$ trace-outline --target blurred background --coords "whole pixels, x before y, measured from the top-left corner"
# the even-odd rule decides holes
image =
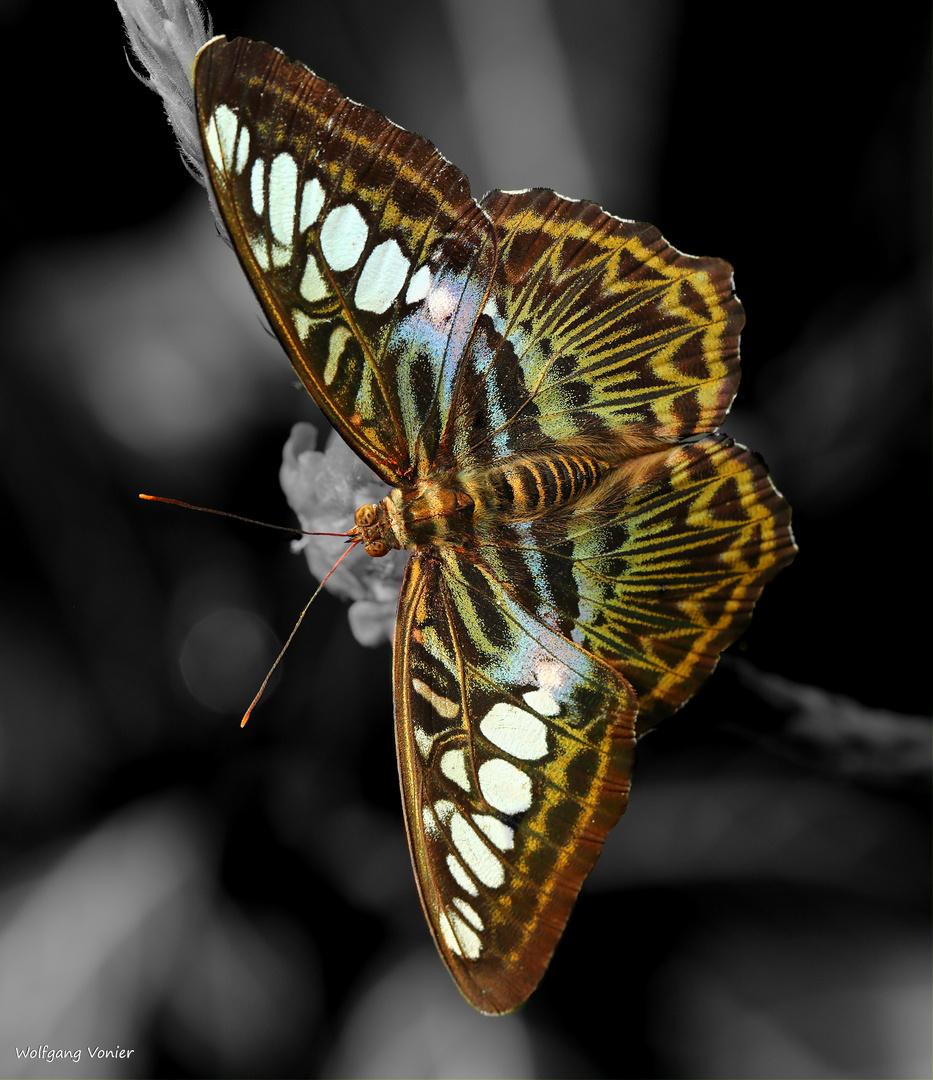
[[[0,462],[4,547],[0,639],[0,1076],[694,1077],[921,1077],[930,1075],[929,790],[929,403],[929,20],[900,9],[814,22],[812,6],[701,5],[681,0],[281,0],[213,2],[216,31],[267,40],[407,128],[423,132],[472,179],[474,192],[538,185],[597,201],[617,215],[654,222],[680,250],[729,259],[746,312],[742,388],[725,430],[764,455],[794,510],[800,557],[766,592],[749,631],[696,699],[642,743],[630,810],[604,848],[543,984],[520,1014],[495,1022],[471,1013],[434,954],[415,893],[401,819],[394,751],[389,649],[358,646],[339,600],[321,595],[247,729],[237,724],[313,586],[286,535],[137,500],[143,490],[290,525],[277,471],[292,422],[323,423],[267,331],[233,255],[217,237],[204,194],[184,171],[158,101],[130,73],[116,5],[65,5],[52,26],[41,5],[3,4],[7,130]],[[81,1062],[43,1059],[42,1049],[81,1050]],[[133,1051],[130,1057],[93,1060],[94,1049]]]

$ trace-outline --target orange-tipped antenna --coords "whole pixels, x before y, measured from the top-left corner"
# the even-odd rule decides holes
[[[241,728],[245,726],[253,710],[263,693],[273,673],[284,655],[302,622],[308,609],[327,581],[341,563],[360,541],[355,539],[322,580],[302,610],[295,625],[261,685],[253,700],[241,720]],[[316,535],[345,535],[343,534],[312,534]]]
[[[347,537],[349,533],[323,532],[309,532],[299,528],[272,524],[221,510],[199,506],[171,498],[139,493],[139,498],[148,501],[155,501],[225,517],[243,522],[290,533],[313,536],[324,536]]]

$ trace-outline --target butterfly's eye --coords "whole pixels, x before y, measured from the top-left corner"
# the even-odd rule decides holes
[[[369,543],[365,544],[365,550],[367,554],[374,558],[379,558],[388,554],[389,549],[385,543],[381,540],[376,540]]]
[[[376,523],[378,516],[378,507],[374,504],[367,504],[362,506],[356,511],[354,519],[356,524],[361,527],[370,527]],[[385,554],[384,550],[381,554]]]

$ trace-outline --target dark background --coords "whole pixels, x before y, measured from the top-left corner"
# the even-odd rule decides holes
[[[312,580],[280,534],[136,500],[145,490],[290,524],[276,474],[291,423],[318,416],[267,333],[232,253],[217,239],[204,195],[182,168],[158,101],[130,74],[116,5],[66,6],[53,26],[40,5],[4,5],[6,194],[0,468],[4,549],[0,641],[0,1073],[5,1076],[910,1077],[929,1075],[928,760],[929,661],[929,21],[796,6],[562,0],[216,3],[216,31],[266,39],[398,122],[428,136],[472,178],[474,191],[544,185],[658,226],[679,249],[729,259],[747,315],[741,392],[724,430],[762,453],[794,508],[800,556],[766,592],[749,632],[698,697],[642,745],[630,810],[586,885],[546,980],[520,1015],[494,1022],[471,1014],[434,955],[413,887],[397,793],[388,648],[366,651],[351,638],[341,602],[322,594],[247,730],[237,723],[308,595]],[[81,1064],[17,1060],[16,1047],[83,1048]],[[87,1046],[135,1050],[124,1062],[89,1062]]]

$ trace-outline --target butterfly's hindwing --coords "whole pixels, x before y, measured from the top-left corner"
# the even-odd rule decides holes
[[[668,448],[624,462],[605,477],[592,499],[554,510],[550,517],[490,532],[481,549],[483,559],[511,584],[513,594],[532,610],[544,601],[570,621],[569,636],[579,645],[617,667],[639,695],[638,734],[683,705],[712,671],[720,654],[745,629],[763,587],[794,555],[788,508],[758,456],[722,436],[708,436],[692,443]]]
[[[441,953],[468,999],[483,1012],[506,1012],[522,1002],[539,981],[567,919],[573,901],[608,832],[625,808],[634,747],[635,695],[622,677],[516,602],[502,582],[486,570],[447,550],[411,561],[401,599],[395,674],[398,713],[397,738],[410,843],[423,904]]]

